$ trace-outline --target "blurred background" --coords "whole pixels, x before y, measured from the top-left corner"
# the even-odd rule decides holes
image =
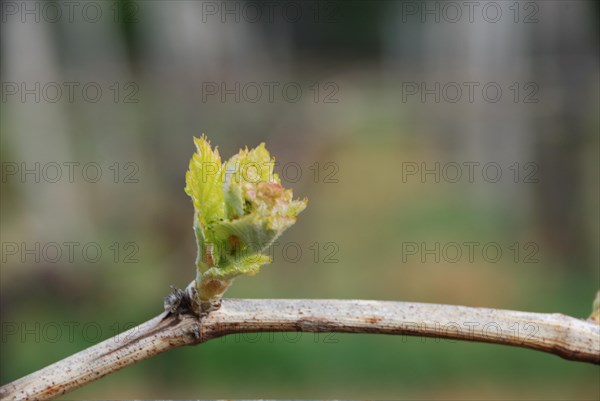
[[[441,303],[566,314],[586,319],[599,284],[599,89],[598,4],[592,1],[407,2],[263,1],[42,2],[2,1],[1,34],[1,302],[0,383],[5,384],[157,315],[170,285],[185,287],[194,277],[193,207],[183,188],[194,137],[205,133],[226,159],[242,147],[265,143],[277,160],[277,172],[298,197],[309,197],[309,206],[273,250],[274,261],[256,277],[239,278],[227,297],[375,299]],[[537,352],[494,345],[375,335],[276,334],[229,336],[195,347],[178,349],[137,364],[67,395],[64,399],[167,398],[596,399],[600,398],[599,368]]]

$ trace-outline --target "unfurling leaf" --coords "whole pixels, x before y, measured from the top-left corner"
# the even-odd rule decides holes
[[[596,294],[596,296],[592,306],[592,313],[589,319],[600,325],[600,289]]]
[[[192,157],[186,177],[186,186],[185,191],[192,199],[195,211],[194,226],[198,248],[196,286],[200,300],[214,302],[218,300],[231,284],[232,279],[240,275],[252,275],[257,273],[262,265],[270,263],[271,259],[265,252],[281,234],[295,222],[297,216],[306,206],[307,200],[294,200],[292,191],[282,187],[278,176],[273,172],[274,162],[264,144],[250,150],[244,149],[222,164],[217,148],[213,151],[206,137],[194,138],[197,151]]]

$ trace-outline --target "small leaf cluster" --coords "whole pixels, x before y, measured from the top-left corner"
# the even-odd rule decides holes
[[[251,150],[243,149],[227,161],[222,162],[217,148],[213,149],[204,134],[201,138],[194,138],[196,149],[187,170],[185,192],[191,197],[194,208],[194,230],[198,247],[196,286],[200,301],[217,301],[231,284],[232,280],[239,275],[255,275],[261,266],[271,262],[271,257],[264,252],[284,231],[295,223],[298,214],[306,208],[307,200],[294,200],[292,190],[283,187],[278,176],[273,172],[274,160],[263,143]]]

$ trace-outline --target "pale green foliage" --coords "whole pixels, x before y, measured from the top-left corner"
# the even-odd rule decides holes
[[[198,248],[198,257],[196,261],[198,272],[196,282],[200,300],[217,300],[236,276],[256,274],[261,266],[271,261],[270,257],[264,254],[265,250],[289,227],[296,221],[296,217],[306,206],[307,200],[294,200],[291,190],[283,188],[277,175],[273,173],[274,162],[264,144],[250,150],[244,149],[222,164],[217,148],[212,149],[206,137],[194,138],[197,151],[192,157],[186,177],[186,192],[192,199],[195,211],[194,224]]]
[[[600,289],[596,294],[596,296],[592,306],[592,313],[589,319],[594,321],[599,324],[600,324]]]
[[[196,214],[196,219],[201,227],[206,227],[216,221],[224,218],[224,194],[222,186],[222,178],[223,174],[220,156],[216,147],[213,153],[209,143],[203,138],[194,138],[197,151],[193,156],[190,162],[189,169],[186,175],[186,184],[185,191],[192,198]]]

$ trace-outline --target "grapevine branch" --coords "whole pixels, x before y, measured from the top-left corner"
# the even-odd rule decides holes
[[[510,345],[543,351],[571,360],[600,364],[600,326],[594,322],[582,320],[561,314],[545,314],[461,306],[403,302],[348,300],[224,299],[219,309],[199,315],[188,308],[186,302],[178,302],[177,306],[134,328],[1,387],[0,398],[8,400],[39,400],[52,399],[125,367],[168,350],[185,345],[193,345],[233,333],[270,332],[317,332],[370,333],[433,337]],[[178,296],[186,296],[182,290]]]

